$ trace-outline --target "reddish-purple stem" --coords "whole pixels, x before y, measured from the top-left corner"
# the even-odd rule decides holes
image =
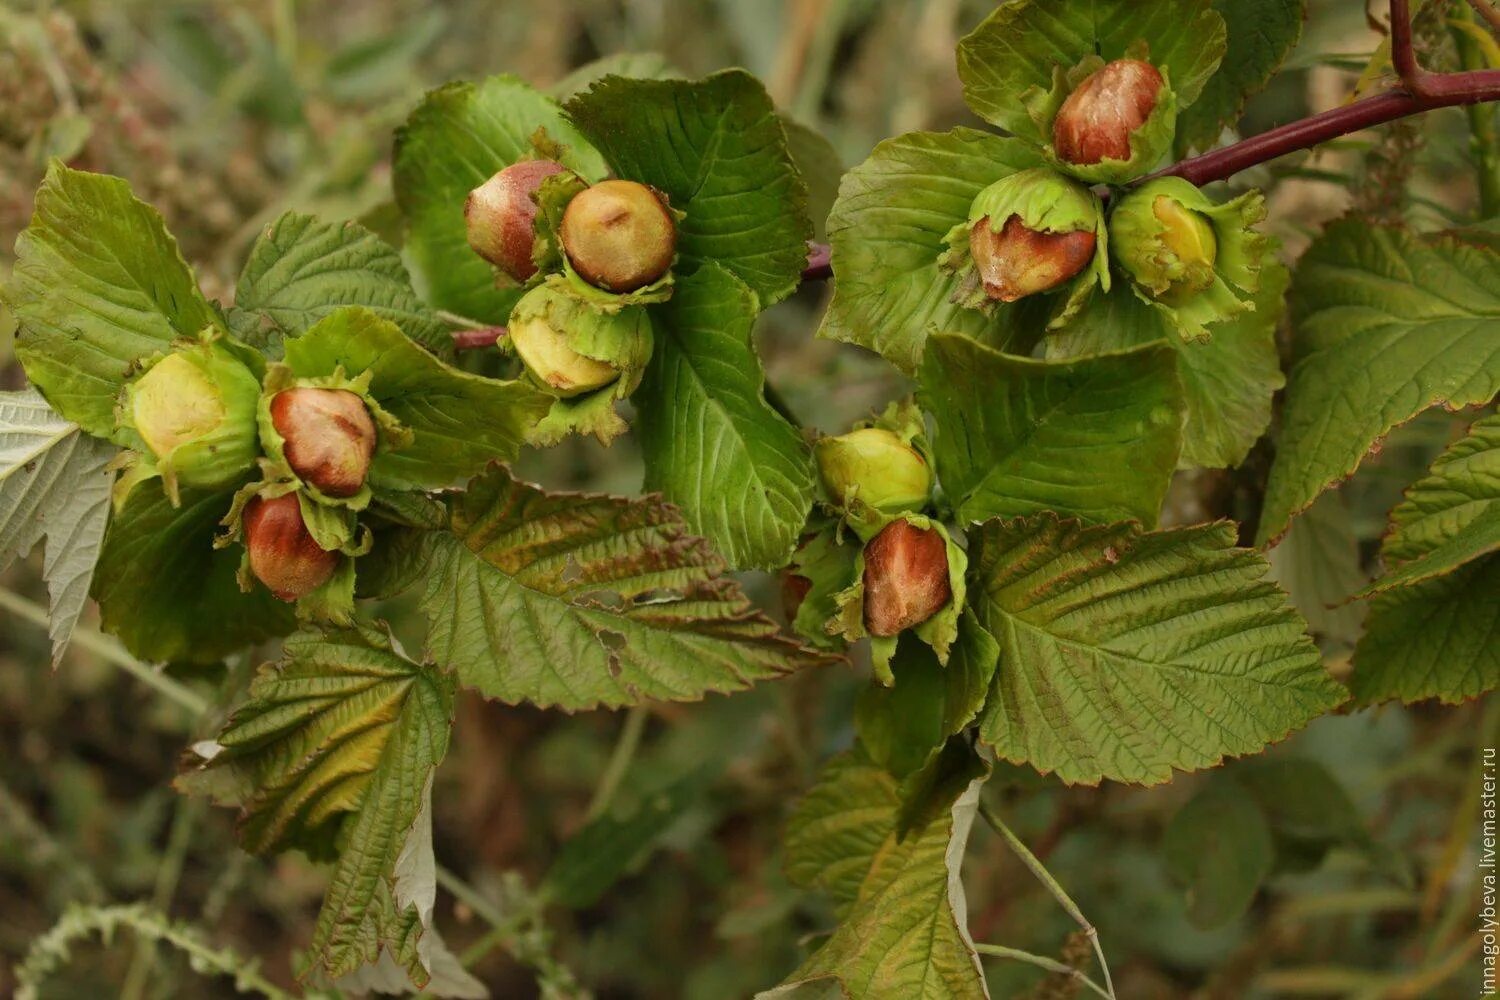
[[[831,258],[831,249],[829,245],[810,241],[808,245],[808,256],[806,266],[801,276],[804,282],[811,281],[826,280],[832,277]]]
[[[488,326],[479,328],[462,330],[451,334],[455,349],[461,351],[480,349],[494,346],[498,340],[506,335],[506,328],[502,326]]]
[[[1414,51],[1408,0],[1390,0],[1392,60],[1402,81],[1402,88],[1384,92],[1183,161],[1161,172],[1161,176],[1179,176],[1198,186],[1226,179],[1249,167],[1346,135],[1405,117],[1445,107],[1460,106],[1500,100],[1500,70],[1480,70],[1447,74],[1432,74],[1422,69]]]
[[[1361,130],[1431,110],[1500,100],[1500,70],[1484,70],[1461,73],[1429,76],[1424,86],[1428,96],[1418,96],[1403,90],[1389,91],[1292,123],[1214,151],[1184,160],[1155,176],[1179,176],[1198,186],[1226,179],[1250,167]]]
[[[1426,75],[1418,61],[1413,44],[1412,25],[1408,0],[1390,0],[1390,33],[1392,62],[1407,91],[1415,95],[1425,95]]]

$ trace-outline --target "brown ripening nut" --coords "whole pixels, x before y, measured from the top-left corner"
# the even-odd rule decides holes
[[[1149,118],[1157,103],[1164,83],[1161,73],[1149,63],[1131,59],[1120,59],[1109,63],[1080,83],[1063,103],[1054,121],[1053,143],[1057,156],[1064,161],[1080,165],[1094,165],[1106,159],[1129,160],[1131,156],[1130,136]]]
[[[900,518],[890,523],[864,548],[864,617],[866,629],[872,636],[889,637],[927,621],[951,599],[946,542],[941,533],[933,528],[921,529]]]
[[[297,494],[293,493],[270,499],[256,497],[247,504],[243,517],[243,531],[252,573],[280,600],[291,602],[306,596],[328,581],[338,567],[340,554],[320,548],[304,523]]]
[[[560,230],[561,240],[574,270],[588,283],[615,293],[631,292],[660,280],[670,268],[676,249],[676,226],[668,207],[652,188],[634,181],[606,180],[577,193],[566,208]]]
[[[271,401],[270,408],[273,425],[284,440],[284,453],[288,463],[299,478],[329,497],[346,498],[358,494],[365,482],[377,441],[376,427],[361,397],[352,391],[320,388],[294,388],[279,392]]]
[[[992,230],[988,215],[982,218],[972,226],[970,234],[970,252],[986,293],[990,298],[1009,303],[1030,295],[1053,290],[1073,279],[1091,263],[1095,252],[1096,234],[1091,230],[1056,233],[1033,230],[1025,226],[1019,215],[1011,215],[998,233]]]
[[[538,208],[534,196],[545,179],[566,169],[554,160],[539,159],[517,163],[501,170],[482,185],[469,193],[464,209],[467,238],[471,249],[519,283],[529,280],[538,270],[531,256],[535,238],[534,223]]]

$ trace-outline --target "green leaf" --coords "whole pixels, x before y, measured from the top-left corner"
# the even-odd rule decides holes
[[[1392,530],[1382,544],[1382,557],[1389,570],[1366,593],[1380,592],[1449,573],[1460,566],[1500,550],[1500,414],[1475,421],[1468,433],[1435,461],[1429,474],[1408,489],[1405,500],[1391,512]]]
[[[800,995],[803,984],[836,979],[846,1000],[981,1000],[989,995],[967,928],[959,869],[988,768],[956,771],[932,789],[915,827],[901,831],[902,802],[896,780],[858,751],[832,759],[817,785],[797,807],[786,833],[787,873],[794,882],[831,891],[844,906],[842,921],[814,954],[778,988],[759,994],[757,1000]]]
[[[755,294],[729,272],[712,263],[679,283],[671,301],[654,310],[655,346],[644,382],[634,397],[638,412],[636,423],[646,468],[645,485],[681,507],[690,530],[709,540],[731,565],[740,569],[772,569],[785,565],[807,520],[815,489],[811,452],[801,433],[765,402],[764,375],[751,336],[758,309]]]
[[[1208,80],[1199,98],[1179,119],[1177,130],[1177,147],[1179,151],[1211,149],[1218,144],[1223,129],[1238,122],[1249,97],[1263,89],[1301,38],[1306,14],[1306,0],[1214,0],[1213,8],[1224,20],[1227,31],[1227,48],[1217,73]]]
[[[1298,360],[1290,375],[1276,460],[1270,475],[1258,537],[1262,543],[1275,537],[1326,488],[1351,474],[1388,432],[1438,403],[1453,408],[1487,402],[1500,392],[1500,255],[1444,237],[1421,238],[1407,231],[1348,219],[1333,224],[1300,260],[1291,294]]]
[[[861,570],[861,545],[856,536],[844,541],[842,527],[836,524],[823,527],[799,545],[786,569],[787,573],[807,581],[807,588],[791,624],[796,633],[820,648],[842,648],[843,640],[832,635],[827,627],[840,613],[840,595],[856,584]]]
[[[1052,137],[1040,135],[1023,99],[1036,88],[1046,92],[1053,84],[1054,67],[1072,68],[1087,56],[1097,55],[1107,61],[1126,57],[1133,44],[1143,40],[1149,45],[1149,62],[1166,68],[1183,109],[1193,104],[1218,67],[1226,46],[1224,22],[1208,0],[1180,0],[1170,3],[1142,3],[1137,0],[1009,0],[959,42],[958,70],[967,104],[983,118],[1019,136],[1047,142]]]
[[[846,174],[827,226],[835,275],[834,294],[817,336],[859,345],[879,354],[909,374],[917,369],[930,331],[964,333],[998,346],[1008,342],[1014,309],[999,307],[991,314],[962,307],[953,301],[961,276],[941,270],[937,261],[950,251],[945,239],[954,227],[967,222],[972,202],[985,188],[1011,174],[1044,165],[1040,153],[1026,142],[962,128],[945,133],[912,133],[881,142],[866,161]]]
[[[398,252],[370,231],[353,222],[324,223],[311,216],[289,211],[268,227],[252,247],[236,288],[236,329],[250,342],[272,345],[279,354],[280,340],[303,332],[341,306],[366,306],[439,356],[451,356],[454,347],[444,325],[416,296]]]
[[[429,647],[440,662],[456,670],[462,682],[491,698],[573,710],[634,704],[647,699],[696,700],[706,693],[737,690],[823,659],[779,634],[775,624],[753,608],[705,542],[689,535],[673,508],[659,503],[580,494],[549,494],[514,479],[505,468],[496,468],[450,499],[450,533],[431,536],[433,567],[421,604],[431,624]]]
[[[1268,565],[1257,551],[1234,548],[1235,530],[1228,522],[1145,534],[1133,525],[1086,527],[1045,516],[1026,521],[991,521],[971,535],[970,611],[1000,644],[1001,660],[981,722],[981,737],[1004,758],[1075,783],[1096,784],[1101,778],[1149,785],[1171,779],[1172,769],[1193,770],[1260,749],[1344,701],[1346,692],[1323,671],[1317,651],[1283,593],[1264,579]]]
[[[213,548],[220,521],[229,509],[232,491],[180,490],[181,507],[174,508],[164,492],[154,489],[134,489],[110,521],[93,583],[93,596],[99,602],[103,629],[119,637],[130,652],[142,660],[211,663],[252,643],[290,632],[295,624],[293,610],[262,587],[243,593],[236,578],[243,552],[237,548]]]
[[[1188,917],[1198,929],[1220,928],[1245,914],[1266,877],[1271,873],[1275,858],[1273,839],[1265,816],[1254,798],[1232,782],[1215,781],[1198,794],[1173,816],[1164,833],[1162,852],[1170,875],[1188,890]]]
[[[961,336],[942,334],[932,338],[921,372],[919,397],[937,421],[934,448],[939,479],[962,522],[1054,511],[1101,523],[1132,519],[1154,526],[1180,452],[1183,404],[1175,351],[1161,342],[1124,353],[1053,363],[1003,354]]]
[[[396,325],[363,307],[344,307],[329,314],[304,334],[285,343],[285,362],[299,378],[333,375],[340,366],[349,378],[371,372],[369,395],[414,436],[409,447],[378,453],[370,468],[370,484],[389,489],[434,489],[447,487],[482,470],[490,461],[515,458],[528,432],[546,413],[553,398],[525,381],[504,381],[471,374],[445,364],[409,340]]]
[[[43,576],[49,591],[49,630],[54,668],[59,662],[85,604],[109,517],[112,474],[105,468],[117,450],[105,442],[82,433],[77,426],[57,415],[34,389],[0,394],[0,571],[14,558],[24,557],[38,541],[46,540]]]
[[[1453,704],[1500,687],[1500,643],[1496,643],[1496,595],[1500,590],[1500,552],[1496,552],[1497,497],[1500,493],[1500,417],[1493,415],[1473,423],[1468,435],[1448,448],[1391,514],[1392,531],[1381,550],[1392,570],[1366,592],[1374,592],[1366,631],[1355,651],[1355,675],[1349,685],[1364,702],[1395,699],[1413,702],[1434,697]]]
[[[860,740],[875,761],[901,778],[925,766],[951,736],[960,732],[976,718],[986,699],[999,654],[996,641],[969,616],[960,618],[959,633],[945,666],[931,648],[911,634],[901,639],[891,665],[895,683],[889,687],[873,682],[862,691],[856,706],[855,721]]]
[[[1434,697],[1453,705],[1500,687],[1500,643],[1495,640],[1500,623],[1495,596],[1500,593],[1500,555],[1493,554],[1470,562],[1449,573],[1380,594],[1371,600],[1365,632],[1354,652],[1354,672],[1349,685],[1357,699],[1366,703],[1398,698],[1408,703]]]
[[[37,192],[33,220],[17,241],[15,267],[4,297],[20,323],[15,350],[31,381],[61,415],[97,437],[108,437],[115,431],[115,409],[119,392],[139,362],[167,349],[171,342],[220,324],[217,314],[198,289],[193,276],[157,211],[134,197],[124,179],[70,169],[55,161]]]
[[[558,103],[513,76],[491,76],[480,83],[452,83],[431,92],[397,133],[393,164],[393,179],[397,201],[409,224],[405,251],[419,292],[432,306],[486,323],[504,323],[523,290],[518,284],[497,285],[497,271],[468,247],[463,209],[469,192],[506,166],[535,154],[530,141],[539,128],[566,148],[561,162],[589,181],[601,179],[609,171],[599,155],[564,118]]]
[[[450,30],[450,16],[441,7],[428,7],[401,20],[394,30],[378,35],[362,37],[343,45],[328,58],[323,70],[323,83],[329,94],[344,104],[374,105],[384,99],[404,98],[421,74],[418,60]],[[233,57],[226,57],[226,65],[233,65]]]
[[[1260,292],[1254,297],[1254,309],[1212,326],[1207,340],[1185,340],[1168,324],[1161,312],[1148,305],[1122,283],[1107,295],[1095,293],[1086,309],[1064,328],[1044,338],[1048,359],[1087,357],[1163,340],[1176,351],[1186,410],[1183,445],[1179,468],[1230,468],[1238,466],[1270,425],[1273,395],[1285,384],[1276,344],[1276,331],[1282,318],[1289,273],[1279,262],[1268,261],[1262,271]]]
[[[901,802],[899,782],[885,769],[875,764],[861,747],[828,760],[818,780],[797,805],[784,834],[786,876],[795,884],[827,892],[846,911],[857,899],[883,844],[893,835]]]
[[[245,849],[258,853],[323,846],[337,837],[342,844],[309,950],[308,965],[334,980],[377,962],[385,949],[418,989],[427,985],[430,973],[421,940],[435,892],[429,808],[432,773],[447,751],[453,715],[453,680],[394,651],[387,636],[368,628],[301,632],[287,640],[281,661],[263,668],[217,740],[194,748],[206,761],[204,773],[185,776],[184,785],[218,791],[218,799],[240,805],[240,832]]]
[[[785,298],[798,287],[812,230],[806,215],[807,189],[791,159],[785,128],[762,84],[743,70],[727,70],[699,80],[632,80],[611,75],[567,103],[568,118],[597,146],[618,176],[650,184],[667,195],[673,208],[686,213],[679,223],[678,264],[692,270],[714,260],[739,276],[768,306]]]

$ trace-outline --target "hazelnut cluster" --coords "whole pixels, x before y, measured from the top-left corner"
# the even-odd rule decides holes
[[[934,476],[921,439],[921,417],[914,407],[895,406],[871,424],[842,435],[821,438],[814,447],[825,507],[836,516],[833,522],[805,540],[793,567],[782,577],[788,612],[795,620],[805,599],[818,587],[840,590],[831,599],[841,611],[834,623],[804,622],[805,632],[824,626],[850,640],[863,635],[873,637],[877,670],[889,663],[898,635],[912,629],[935,646],[946,647],[946,640],[932,639],[928,624],[956,605],[955,572],[961,577],[963,566],[951,564],[954,552],[945,529],[928,514],[933,504]],[[818,583],[806,574],[823,575],[828,570],[811,568],[819,559],[810,554],[814,547],[839,554],[830,564],[846,566]],[[860,541],[856,550],[842,540],[850,533]]]
[[[1176,98],[1165,71],[1143,58],[1129,57],[1106,62],[1091,56],[1069,75],[1058,70],[1055,88],[1032,112],[1050,140],[1042,155],[1052,165],[1012,173],[981,191],[972,204],[968,221],[950,233],[942,267],[962,277],[954,294],[956,302],[986,311],[1033,296],[1058,295],[1049,326],[1062,327],[1079,312],[1096,285],[1108,293],[1114,272],[1125,278],[1136,295],[1163,313],[1171,325],[1188,338],[1204,338],[1208,326],[1251,307],[1248,299],[1256,291],[1263,240],[1249,228],[1258,220],[1259,195],[1251,195],[1221,207],[1183,180],[1164,177],[1118,193],[1107,204],[1088,184],[1131,182],[1157,165],[1170,149],[1175,132]],[[1244,262],[1226,273],[1224,260]]]
[[[145,479],[159,476],[169,497],[178,504],[182,488],[225,490],[238,487],[240,495],[226,523],[244,541],[246,569],[281,600],[298,601],[326,584],[340,566],[353,536],[355,511],[369,501],[367,481],[381,436],[371,410],[373,402],[353,388],[293,384],[280,389],[272,383],[289,379],[284,371],[263,381],[220,335],[209,334],[199,341],[174,347],[125,386],[119,412],[119,440],[133,449],[132,459],[116,490],[121,497]],[[315,505],[339,506],[328,522],[347,526],[319,541],[307,520]],[[269,472],[263,482],[249,483],[258,464]]]
[[[609,341],[581,328],[608,321],[586,313],[615,318],[640,303],[661,298],[677,251],[677,221],[663,194],[644,184],[614,178],[589,185],[554,159],[526,160],[504,168],[469,194],[464,211],[468,244],[510,281],[530,286],[513,311],[509,327],[509,342],[532,378],[565,400],[603,390],[627,376],[636,351],[579,350],[581,341],[599,346]],[[622,331],[639,324],[638,317],[627,316],[615,325]],[[569,297],[588,309],[566,308],[558,300]]]

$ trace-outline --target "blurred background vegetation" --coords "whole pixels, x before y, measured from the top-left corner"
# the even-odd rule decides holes
[[[690,76],[737,64],[762,76],[778,103],[827,136],[846,166],[897,132],[978,123],[963,106],[952,59],[955,41],[994,6],[979,0],[155,0],[0,1],[0,278],[49,157],[123,176],[163,213],[209,294],[228,302],[244,251],[263,226],[289,208],[361,221],[397,242],[388,164],[392,133],[428,87],[504,71],[544,86],[603,54],[653,51]],[[434,798],[438,861],[454,874],[437,913],[447,938],[499,997],[746,998],[790,971],[831,914],[780,876],[777,841],[786,811],[825,757],[849,744],[851,706],[866,674],[860,665],[819,671],[728,699],[573,717],[467,699]],[[986,792],[1099,926],[1122,998],[1435,997],[1475,995],[1475,745],[1496,736],[1495,704],[1385,709],[1327,717],[1271,752],[1272,771],[1245,761],[1154,789],[1071,789],[1022,769],[1002,769]],[[300,858],[253,859],[234,847],[233,817],[170,789],[181,748],[214,728],[129,674],[109,641],[77,641],[55,673],[32,609],[43,599],[39,552],[0,575],[0,992],[14,989],[11,967],[71,902],[144,901],[259,962],[270,980],[291,985],[297,947],[308,940],[326,875]],[[1295,257],[1324,221],[1352,208],[1434,229],[1473,220],[1476,202],[1465,112],[1447,111],[1241,177],[1271,190],[1272,227]],[[1392,503],[1453,435],[1455,419],[1439,413],[1396,433],[1371,468],[1310,512],[1276,554],[1277,571],[1317,630],[1332,669],[1343,670],[1360,622],[1357,605],[1334,607],[1359,587]],[[1172,818],[1197,794],[1259,782],[1283,805],[1273,876],[1248,912],[1210,929],[1173,867]],[[835,432],[906,389],[889,367],[857,350],[811,340],[827,289],[813,286],[767,315],[758,334],[774,385],[806,425]],[[1308,31],[1284,74],[1250,105],[1247,133],[1332,106],[1381,81],[1367,69],[1382,40],[1358,0],[1312,0]],[[1074,926],[989,831],[976,830],[965,872],[974,938],[1059,955]],[[659,802],[665,819],[622,881],[577,889],[571,905],[538,907],[534,891],[619,772],[609,765],[640,743],[611,800],[617,809]],[[71,964],[48,981],[43,996],[210,997],[233,995],[228,980],[199,978],[178,953],[123,937],[77,944]],[[521,471],[551,486],[638,491],[639,461],[627,437],[609,451],[581,441],[525,458]],[[1239,472],[1186,475],[1173,491],[1172,521],[1252,514],[1265,454]],[[211,674],[173,670],[170,676],[224,712],[275,648],[258,648]],[[1029,967],[989,962],[995,996],[1069,997]],[[1432,4],[1420,35],[1430,66],[1460,58]],[[0,389],[20,386],[8,318],[0,307]],[[840,168],[829,162],[811,183],[825,211]],[[416,626],[401,602],[378,609],[402,631]],[[752,592],[774,609],[774,580],[749,577]]]

